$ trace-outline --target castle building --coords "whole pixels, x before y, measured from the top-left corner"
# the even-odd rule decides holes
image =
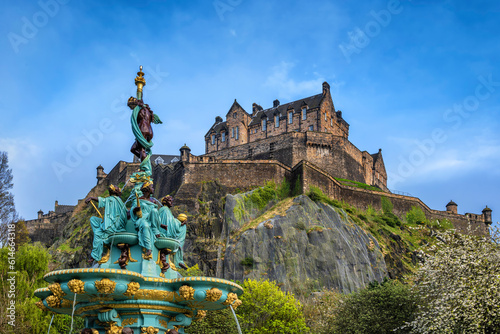
[[[247,113],[239,103],[235,100],[225,117],[225,121],[219,116],[215,117],[215,122],[205,136],[205,156],[209,156],[219,159],[238,159],[253,160],[274,159],[290,167],[297,165],[302,160],[309,161],[327,172],[334,177],[351,180],[378,187],[382,190],[387,191],[387,175],[382,156],[381,150],[373,154],[360,150],[349,141],[349,125],[344,119],[340,110],[336,110],[333,103],[329,84],[325,81],[322,86],[322,93],[284,104],[275,99],[271,108],[265,109],[254,102],[251,114]]]
[[[372,207],[377,210],[382,210],[381,198],[386,197],[392,202],[395,214],[402,217],[415,206],[422,209],[428,219],[450,220],[459,232],[486,235],[492,222],[492,210],[487,207],[479,214],[470,213],[458,214],[457,203],[450,201],[446,206],[446,211],[434,210],[430,208],[417,197],[391,193],[387,187],[387,176],[381,150],[372,154],[360,150],[349,141],[349,126],[340,110],[335,109],[331,96],[329,83],[323,82],[322,93],[283,104],[276,99],[271,108],[265,109],[254,102],[251,115],[235,100],[223,119],[218,115],[205,136],[205,154],[199,156],[193,155],[187,145],[180,147],[180,155],[153,154],[151,158],[155,185],[155,197],[159,198],[167,194],[175,194],[176,203],[187,208],[199,208],[199,199],[204,183],[215,181],[226,193],[254,189],[271,180],[279,184],[285,179],[302,193],[307,193],[311,187],[318,187],[331,198],[346,202],[362,210]],[[49,244],[62,233],[63,227],[73,213],[82,209],[86,205],[81,199],[76,206],[60,206],[56,201],[55,210],[44,215],[40,210],[38,219],[26,221],[31,238]],[[100,196],[110,184],[124,184],[139,167],[139,160],[131,162],[120,161],[106,174],[102,166],[97,167],[97,184],[86,196]]]

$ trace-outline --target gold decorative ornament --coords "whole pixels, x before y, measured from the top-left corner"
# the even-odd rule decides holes
[[[151,260],[153,257],[152,251],[148,256],[148,250],[144,248],[142,250],[142,258],[145,260]]]
[[[58,297],[54,295],[51,295],[46,298],[47,305],[52,308],[56,308],[60,307],[60,303],[61,301]]]
[[[174,259],[173,259],[176,253],[170,253],[168,259],[169,259],[170,269],[175,270],[173,271],[178,271],[178,269],[175,265],[174,263]]]
[[[239,299],[237,299],[232,305],[233,309],[235,309],[239,307],[242,303],[243,302]]]
[[[238,299],[237,295],[234,293],[229,293],[226,300],[223,304],[224,305],[231,305],[234,301]]]
[[[136,292],[134,296],[135,300],[155,300],[166,301],[170,302],[174,301],[174,292],[170,291],[156,290],[143,290],[141,289]]]
[[[211,288],[210,290],[206,290],[206,300],[209,301],[214,302],[219,300],[222,295],[222,291],[217,288]]]
[[[49,310],[43,303],[43,301],[38,301],[36,304],[36,306],[40,308],[43,311],[49,311]]]
[[[108,294],[113,293],[116,285],[116,282],[112,281],[111,280],[107,278],[104,278],[99,281],[95,281],[95,286],[99,293]]]
[[[69,300],[63,299],[61,302],[61,308],[72,308],[73,306],[73,302]]]
[[[123,327],[131,325],[137,322],[138,320],[138,318],[127,318],[122,321],[122,325]]]
[[[62,297],[66,295],[62,290],[60,284],[58,283],[53,283],[48,286],[49,290],[56,296],[61,299]]]
[[[141,100],[142,100],[142,96],[143,88],[146,84],[145,77],[144,79],[144,74],[142,71],[142,65],[140,66],[140,70],[141,71],[137,72],[137,76],[135,79],[135,84],[137,87],[137,98]]]
[[[177,219],[182,222],[186,221],[187,219],[187,215],[182,213],[178,215]]]
[[[157,334],[159,331],[159,329],[157,328],[152,327],[154,326],[150,326],[148,327],[141,327],[141,334]]]
[[[83,294],[85,293],[84,288],[84,282],[78,279],[73,279],[68,282],[68,286],[71,292],[78,294]]]
[[[102,256],[100,260],[97,262],[100,264],[106,263],[109,260],[110,256],[110,249],[111,248],[107,247],[106,246],[107,250],[106,254]]]
[[[122,334],[122,331],[123,327],[119,326],[116,325],[116,322],[113,322],[110,326],[106,331],[105,333],[108,334]]]
[[[195,289],[189,286],[185,285],[184,285],[179,288],[179,293],[181,297],[185,300],[192,300],[194,299],[194,295]]]
[[[98,330],[94,329],[90,329],[92,330],[92,334],[99,334]]]
[[[134,296],[140,288],[140,284],[137,282],[131,282],[127,284],[127,289],[125,293],[123,294],[126,296]]]
[[[164,327],[165,328],[167,328],[168,324],[168,322],[162,319],[159,319],[159,321],[160,325]]]
[[[207,315],[207,311],[203,310],[198,310],[195,318],[196,321],[200,321]]]

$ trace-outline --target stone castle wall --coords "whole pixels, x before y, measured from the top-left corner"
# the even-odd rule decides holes
[[[457,230],[461,233],[467,234],[484,235],[489,233],[488,225],[484,221],[483,215],[473,214],[468,214],[464,215],[451,213],[446,211],[432,210],[418,198],[414,197],[382,192],[368,190],[342,185],[328,174],[316,166],[308,162],[303,162],[295,168],[297,174],[302,175],[301,184],[303,192],[307,192],[311,186],[315,186],[319,188],[331,198],[348,203],[358,209],[365,210],[370,206],[377,210],[382,210],[381,199],[383,196],[389,198],[393,205],[393,212],[402,218],[413,206],[421,208],[429,220],[438,219],[447,219],[452,222]]]

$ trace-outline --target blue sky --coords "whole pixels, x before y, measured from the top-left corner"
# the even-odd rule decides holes
[[[500,81],[499,58],[500,4],[495,1],[317,1],[237,0],[191,1],[158,0],[142,1],[107,1],[44,0],[2,5],[0,35],[2,81],[0,95],[3,110],[0,125],[0,150],[8,152],[14,175],[14,192],[17,211],[27,219],[35,218],[37,210],[50,211],[56,199],[61,204],[74,204],[95,185],[96,167],[100,164],[108,171],[120,160],[131,161],[129,149],[133,142],[126,100],[135,93],[134,79],[139,65],[143,65],[147,80],[145,100],[165,123],[155,127],[154,153],[175,154],[185,142],[197,156],[204,153],[204,136],[217,115],[224,116],[235,99],[249,112],[254,101],[266,108],[277,98],[283,103],[320,93],[323,80],[330,83],[335,106],[350,124],[350,140],[359,148],[374,154],[381,147],[389,177],[389,188],[409,193],[420,198],[432,208],[443,210],[450,198],[458,203],[459,213],[479,213],[487,205],[492,208],[494,221],[499,220],[500,138],[499,131]]]

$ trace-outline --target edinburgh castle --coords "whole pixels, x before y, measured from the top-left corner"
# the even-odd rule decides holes
[[[491,210],[487,207],[479,214],[467,213],[463,215],[457,213],[457,204],[450,201],[444,211],[431,209],[417,197],[394,194],[387,187],[387,176],[381,149],[374,153],[362,151],[349,141],[349,126],[341,111],[335,109],[328,83],[324,82],[320,94],[282,104],[276,99],[271,108],[265,109],[254,102],[250,114],[235,100],[223,119],[218,115],[205,136],[205,155],[194,156],[186,145],[180,148],[180,156],[153,155],[151,159],[153,164],[153,176],[156,186],[155,197],[175,193],[176,203],[187,208],[198,208],[197,198],[204,182],[215,181],[229,193],[248,190],[261,186],[271,180],[277,183],[286,180],[301,193],[307,193],[311,186],[317,187],[330,197],[364,210],[370,206],[377,210],[381,210],[381,198],[386,197],[393,203],[395,215],[404,216],[413,206],[422,209],[428,219],[449,219],[461,233],[488,234],[488,226],[492,223]],[[107,175],[101,165],[97,169],[97,184],[87,196],[102,194],[110,184],[124,184],[131,174],[137,170],[139,163],[120,161]],[[39,219],[26,222],[32,239],[37,240],[36,231],[50,222],[40,220],[44,215],[40,213]],[[81,200],[76,207],[76,211],[84,205]]]

